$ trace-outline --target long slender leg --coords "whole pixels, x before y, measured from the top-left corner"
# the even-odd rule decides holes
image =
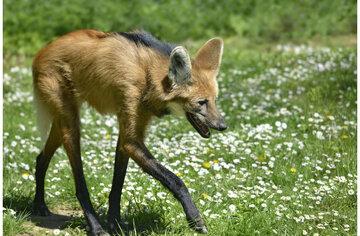
[[[90,200],[89,194],[84,176],[82,163],[80,151],[80,140],[79,119],[76,112],[72,111],[72,115],[77,116],[74,118],[68,118],[64,117],[61,121],[61,131],[63,138],[63,144],[69,159],[74,177],[75,181],[76,191],[76,195],[82,207],[84,214],[89,225],[91,229],[91,235],[108,235],[102,228],[100,224],[96,214]]]
[[[173,173],[156,161],[144,144],[134,141],[136,142],[129,142],[124,144],[124,148],[126,151],[143,170],[158,180],[167,188],[172,192],[175,197],[182,205],[186,215],[188,221],[190,226],[196,230],[202,233],[207,233],[207,230],[198,210],[192,200],[188,190],[182,180]]]
[[[46,205],[44,198],[44,181],[47,170],[52,157],[57,149],[59,148],[62,142],[61,136],[59,132],[58,122],[54,119],[49,136],[47,140],[44,148],[41,152],[37,157],[36,162],[36,171],[35,175],[36,183],[36,191],[33,206],[33,214],[41,216],[47,216],[51,214],[51,213]]]
[[[112,184],[112,188],[109,197],[109,202],[108,219],[109,227],[111,231],[116,231],[120,222],[120,205],[122,190],[126,173],[129,158],[121,151],[120,146],[120,136],[119,136],[116,149],[114,169],[113,179]]]
[[[156,160],[149,151],[144,144],[145,129],[150,120],[152,115],[149,112],[143,111],[141,105],[138,105],[136,100],[131,100],[126,102],[129,107],[138,108],[134,110],[129,109],[124,113],[122,118],[120,117],[119,121],[120,125],[121,147],[125,154],[132,158],[144,171],[152,176],[159,181],[172,192],[174,196],[182,205],[190,226],[200,233],[208,233],[204,222],[199,212],[192,200],[188,190],[184,183],[180,178],[156,161]]]

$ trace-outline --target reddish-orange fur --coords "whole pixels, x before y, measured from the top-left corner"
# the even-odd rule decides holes
[[[179,96],[192,100],[191,95],[198,97],[208,97],[208,94],[217,94],[216,83],[209,83],[209,80],[214,80],[214,71],[209,68],[201,69],[194,61],[192,71],[196,86],[183,87],[178,90],[171,91],[167,82],[166,82],[169,64],[168,57],[150,48],[144,47],[138,47],[133,43],[122,37],[107,37],[106,33],[93,30],[81,30],[73,32],[61,37],[47,46],[38,53],[33,62],[34,88],[39,100],[45,105],[52,117],[56,117],[60,114],[70,116],[73,109],[76,109],[85,101],[101,113],[114,113],[121,117],[125,116],[132,120],[140,119],[137,123],[139,127],[126,126],[126,134],[136,138],[143,137],[145,128],[149,121],[151,116],[161,113],[168,103]],[[63,107],[72,104],[71,110]]]

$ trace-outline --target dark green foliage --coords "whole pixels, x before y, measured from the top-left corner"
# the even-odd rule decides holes
[[[129,1],[121,0],[35,0],[4,0],[4,36],[5,53],[28,54],[33,55],[42,45],[55,37],[76,29],[93,28],[105,31],[127,31],[137,28],[141,28],[151,32],[155,35],[167,40],[177,42],[187,39],[203,39],[217,35],[222,37],[237,36],[254,40],[259,42],[309,38],[315,35],[321,36],[352,33],[356,32],[356,0],[308,0],[296,1],[274,0],[239,0],[217,1],[212,0],[202,1],[198,0],[180,1],[146,0]]]

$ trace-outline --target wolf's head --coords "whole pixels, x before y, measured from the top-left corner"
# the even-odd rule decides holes
[[[173,49],[170,56],[170,63],[168,76],[172,86],[172,91],[174,95],[174,99],[169,103],[170,111],[185,113],[188,120],[203,138],[210,138],[210,128],[222,131],[227,128],[223,118],[218,110],[216,106],[216,101],[218,93],[218,87],[216,78],[218,74],[223,50],[223,41],[218,38],[214,38],[205,43],[197,52],[195,57],[192,61],[185,48],[180,46]]]

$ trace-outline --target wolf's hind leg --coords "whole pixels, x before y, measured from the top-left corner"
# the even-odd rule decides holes
[[[50,133],[47,140],[44,148],[41,153],[37,156],[36,163],[36,171],[35,175],[36,183],[36,190],[34,202],[33,207],[33,215],[46,216],[51,214],[51,213],[46,205],[44,198],[44,181],[47,170],[50,162],[55,152],[60,146],[62,142],[58,125],[58,122],[54,119],[51,129]]]
[[[120,145],[120,134],[119,136],[116,149],[114,171],[111,191],[109,197],[109,201],[108,220],[109,228],[112,232],[116,232],[119,228],[120,222],[120,204],[122,191],[125,177],[128,164],[129,157],[121,150]]]
[[[108,235],[102,228],[100,224],[97,216],[90,200],[89,194],[84,175],[82,162],[81,158],[80,141],[80,125],[79,112],[76,104],[68,100],[63,106],[63,111],[60,120],[60,128],[62,136],[63,141],[63,145],[69,159],[73,174],[75,182],[76,196],[83,210],[86,219],[90,228],[90,235]]]

